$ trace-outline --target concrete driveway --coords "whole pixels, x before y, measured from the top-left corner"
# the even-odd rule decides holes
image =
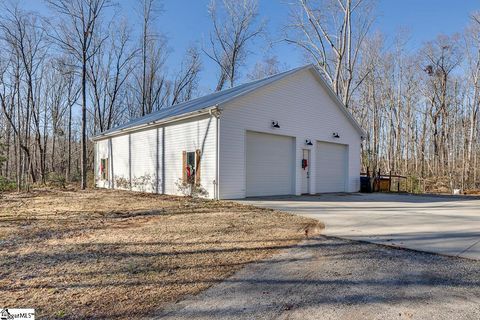
[[[429,252],[480,260],[480,198],[440,196],[424,196],[396,194],[373,193],[375,194],[326,194],[311,196],[296,196],[257,198],[246,199],[238,202],[252,205],[280,210],[315,218],[325,223],[324,234],[341,238],[371,242]]]

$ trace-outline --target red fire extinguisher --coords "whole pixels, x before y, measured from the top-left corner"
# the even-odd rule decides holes
[[[303,169],[305,170],[308,166],[308,160],[306,159],[302,159],[302,169]]]

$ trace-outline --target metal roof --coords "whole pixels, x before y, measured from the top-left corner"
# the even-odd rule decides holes
[[[320,77],[321,82],[333,93],[332,89],[325,82],[312,63],[307,65],[284,72],[262,79],[240,85],[224,90],[212,93],[189,101],[166,107],[139,118],[134,119],[124,124],[103,132],[93,137],[92,140],[100,139],[104,136],[119,133],[125,130],[133,129],[137,127],[144,126],[172,118],[176,118],[199,111],[212,108],[264,86],[284,78],[301,70],[313,68]],[[349,117],[360,130],[364,132],[351,116],[344,106],[343,108]],[[341,103],[334,93],[336,100]]]

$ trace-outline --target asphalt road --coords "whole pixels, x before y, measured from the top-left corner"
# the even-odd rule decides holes
[[[161,319],[344,319],[350,320],[373,319],[480,319],[480,261],[438,255],[366,243],[321,236],[304,242],[298,246],[286,250],[270,259],[249,265],[231,277],[196,296],[173,305],[161,315]]]

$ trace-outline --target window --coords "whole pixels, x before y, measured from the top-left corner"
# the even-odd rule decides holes
[[[187,152],[186,160],[187,180],[189,183],[193,183],[195,179],[196,164],[195,153],[195,152]]]
[[[102,180],[108,180],[108,158],[103,158],[101,159],[100,168],[100,175]]]
[[[194,184],[192,183],[200,184],[200,160],[201,150],[197,150],[191,152],[183,151],[183,181],[189,183]]]

